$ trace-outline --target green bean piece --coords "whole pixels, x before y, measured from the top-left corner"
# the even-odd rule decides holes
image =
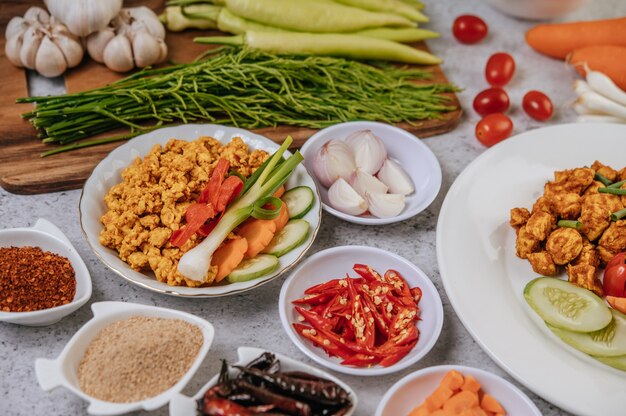
[[[611,214],[610,218],[611,218],[612,221],[617,221],[625,217],[626,217],[626,208],[625,208]]]
[[[610,186],[612,183],[613,182],[601,174],[597,172],[596,172],[594,176],[594,179],[601,182],[602,183],[606,186]]]
[[[626,180],[621,180],[621,181],[613,183],[607,186],[609,188],[619,188],[626,183]]]
[[[424,23],[428,22],[429,18],[415,8],[408,5],[399,0],[335,0],[338,2],[346,5],[376,12],[387,12],[397,14],[405,17],[413,21]]]
[[[626,195],[626,189],[616,188],[606,187],[604,188],[598,188],[598,192],[603,193],[605,193],[617,195]]]
[[[432,65],[442,63],[441,59],[427,52],[388,40],[349,34],[320,34],[291,32],[287,33],[283,32],[248,31],[244,34],[231,37],[203,37],[195,38],[194,42],[210,44],[242,45],[265,52],[276,54],[292,54],[338,56],[361,60],[379,60],[418,64]]]
[[[575,220],[560,220],[557,222],[557,226],[567,228],[573,228],[579,230],[581,230],[582,226],[582,222]]]

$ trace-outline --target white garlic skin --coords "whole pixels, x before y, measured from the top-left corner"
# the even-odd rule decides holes
[[[330,205],[337,210],[350,215],[360,215],[367,211],[368,206],[364,198],[359,195],[343,178],[339,178],[331,185],[328,191],[328,200]]]
[[[370,213],[379,218],[388,218],[397,216],[402,212],[405,206],[405,199],[404,195],[398,194],[385,194],[375,193],[369,194],[369,193],[365,195],[365,200],[367,201]]]
[[[351,176],[349,183],[354,189],[358,193],[363,196],[367,193],[386,193],[388,189],[387,185],[380,181],[379,179],[372,175],[359,169],[357,169]]]
[[[397,163],[390,159],[386,159],[377,175],[380,180],[389,187],[389,192],[404,195],[408,195],[414,192],[415,190],[414,184],[412,180],[403,168]]]
[[[66,25],[71,33],[81,37],[85,37],[94,32],[105,28],[109,23],[121,10],[123,0],[44,0],[50,14]]]
[[[109,42],[107,44],[103,52],[103,63],[110,69],[117,72],[127,72],[134,68],[133,54],[131,44],[129,40],[126,36],[120,34],[116,36]]]
[[[335,139],[325,143],[318,151],[312,163],[313,169],[316,176],[323,186],[328,187],[334,183],[339,177],[345,180],[349,180],[355,168],[353,156],[348,146],[340,140]]]
[[[370,130],[361,130],[352,134],[345,139],[346,144],[349,146],[353,153],[356,167],[370,174],[374,175],[381,167],[384,161],[387,157],[387,151],[383,141]]]
[[[67,64],[62,51],[55,43],[51,41],[49,37],[43,37],[41,44],[37,51],[35,59],[35,68],[38,73],[46,77],[55,77],[64,73],[67,68]]]

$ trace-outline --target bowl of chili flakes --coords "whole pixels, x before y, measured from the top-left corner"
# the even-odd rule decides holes
[[[0,321],[29,326],[43,326],[53,324],[75,311],[87,302],[91,296],[92,290],[91,278],[87,267],[70,241],[58,227],[44,219],[38,219],[33,227],[16,228],[0,230],[0,296]]]

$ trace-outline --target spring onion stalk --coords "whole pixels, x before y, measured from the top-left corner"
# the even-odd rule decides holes
[[[281,200],[271,196],[287,179],[296,167],[304,159],[298,151],[281,163],[282,156],[292,142],[292,138],[288,137],[276,152],[257,170],[258,174],[251,176],[247,182],[252,181],[237,199],[227,208],[218,224],[200,244],[183,255],[178,264],[178,271],[187,278],[201,282],[205,281],[210,267],[213,254],[227,237],[231,231],[244,221],[251,216],[263,219],[270,219],[276,217],[282,205]],[[265,209],[261,207],[266,204],[271,204],[275,209]]]
[[[598,188],[598,192],[601,193],[606,193],[616,195],[626,195],[626,189],[616,188],[606,187],[604,188]]]
[[[621,181],[613,183],[607,186],[607,187],[612,188],[621,188],[622,185],[626,183],[626,180],[621,180]]]
[[[611,214],[611,217],[610,217],[612,221],[617,221],[625,217],[626,217],[626,208],[625,208]]]
[[[612,181],[607,178],[603,175],[597,172],[596,172],[594,176],[594,179],[600,182],[604,185],[608,187],[609,186],[612,184]]]
[[[557,222],[557,226],[562,227],[569,228],[573,228],[581,231],[582,225],[583,224],[579,221],[573,220],[560,220]]]

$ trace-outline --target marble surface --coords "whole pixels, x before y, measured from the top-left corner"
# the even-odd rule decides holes
[[[442,297],[445,313],[444,327],[439,340],[431,352],[420,362],[408,369],[393,375],[372,378],[338,375],[360,395],[357,416],[372,415],[382,395],[395,381],[411,372],[427,366],[455,363],[478,367],[502,376],[523,389],[546,416],[562,416],[567,414],[521,386],[493,362],[473,340],[454,313],[442,286],[436,259],[435,231],[439,210],[449,187],[466,165],[486,149],[474,138],[474,127],[479,118],[471,109],[471,102],[477,92],[487,87],[483,74],[484,63],[493,52],[506,51],[513,54],[517,62],[517,71],[513,80],[507,87],[512,102],[511,115],[517,133],[547,125],[574,121],[575,115],[569,106],[575,98],[570,85],[575,75],[559,61],[551,60],[534,53],[524,43],[523,34],[533,24],[507,17],[493,10],[483,1],[464,2],[439,0],[426,2],[433,22],[427,26],[442,33],[442,37],[429,43],[430,47],[446,61],[443,67],[450,80],[465,89],[459,96],[466,113],[460,126],[454,132],[424,140],[440,160],[443,173],[443,185],[438,197],[428,209],[410,220],[384,227],[361,226],[345,222],[324,213],[321,230],[310,254],[328,247],[349,244],[364,244],[376,246],[402,255],[419,266],[431,277]],[[207,358],[184,392],[192,394],[218,371],[221,357],[235,361],[237,346],[246,345],[271,349],[310,362],[287,338],[278,320],[277,301],[282,279],[278,279],[247,294],[217,299],[181,299],[157,295],[129,284],[102,265],[89,248],[81,232],[78,220],[79,190],[33,196],[18,196],[0,190],[0,227],[4,228],[33,225],[38,217],[47,218],[61,228],[75,245],[93,276],[93,294],[90,303],[58,323],[48,327],[32,328],[0,323],[0,415],[73,415],[86,413],[86,403],[62,388],[44,394],[35,381],[33,362],[38,357],[56,357],[70,338],[91,316],[89,304],[96,301],[115,300],[162,306],[194,313],[211,321],[215,327],[216,338]],[[449,32],[454,17],[465,13],[479,14],[489,23],[490,35],[480,45],[466,46],[457,43]],[[523,94],[530,89],[539,89],[550,95],[556,107],[555,117],[547,123],[534,122],[524,115],[520,104]],[[560,20],[604,18],[626,15],[626,3],[622,0],[597,0]],[[33,80],[30,85],[39,89],[53,88],[50,83]],[[152,414],[167,415],[167,408],[162,408]]]

